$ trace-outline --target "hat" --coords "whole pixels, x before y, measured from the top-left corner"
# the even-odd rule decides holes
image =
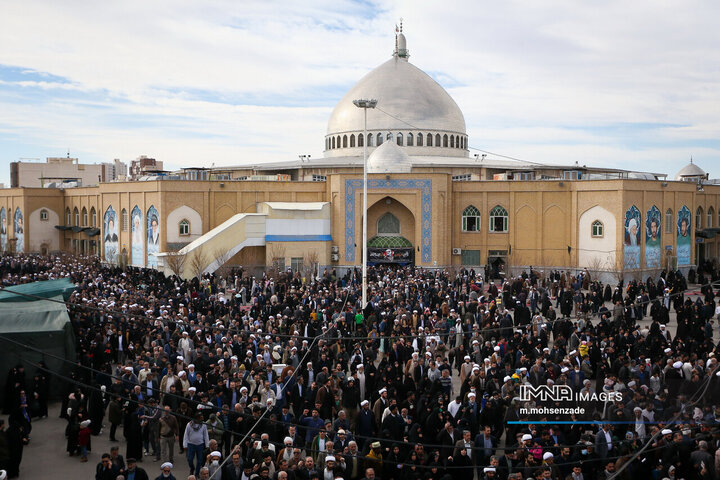
[[[134,457],[130,457],[126,459],[126,464],[132,464],[137,463],[137,461]]]
[[[381,395],[386,392],[387,392],[387,389],[385,388],[381,388],[383,389],[380,389],[378,393]]]
[[[89,420],[85,420],[80,423],[80,427],[84,429],[85,428],[89,427],[91,423],[91,420],[87,419]]]
[[[672,434],[672,430],[668,429],[663,429],[661,432],[662,435],[668,435]]]
[[[125,367],[124,370],[127,371],[132,372],[133,370],[133,368],[129,366],[127,367]]]
[[[358,364],[357,367],[358,369],[363,368],[364,368],[364,365],[362,364]]]
[[[485,467],[483,470],[484,473],[492,472],[496,472],[496,469],[493,467]]]
[[[369,403],[369,401],[368,400],[364,400],[359,404],[362,406],[368,405]]]
[[[293,443],[293,439],[290,437],[285,437],[283,441],[284,444],[291,444]]]
[[[552,458],[555,456],[550,452],[545,452],[543,456],[543,460],[547,460]]]
[[[166,462],[162,464],[160,468],[163,469],[168,468],[172,469],[173,468],[173,464],[169,462]]]
[[[522,437],[522,441],[525,441],[532,440],[532,435],[528,434],[524,434]]]
[[[337,433],[338,435],[342,434],[342,435],[346,434],[345,430],[343,429],[339,429]]]
[[[193,391],[193,392],[197,391],[196,387],[192,386],[188,388],[188,391]]]
[[[683,365],[684,364],[680,361],[675,361],[677,362],[673,363],[673,368],[678,369],[680,369]]]
[[[507,382],[508,381],[513,379],[509,376],[505,376],[503,380],[503,382]]]
[[[336,460],[334,456],[328,456],[325,458],[325,462],[336,462]]]
[[[218,451],[214,451],[210,453],[210,456],[213,457],[215,456],[221,458],[222,456],[222,454]]]
[[[469,392],[468,395],[468,397],[476,397],[476,394],[472,392]]]
[[[494,349],[495,352],[499,352],[500,351],[500,347],[499,346],[495,346]]]
[[[668,348],[664,349],[664,352],[667,353],[671,353],[672,351],[672,349],[671,348]]]
[[[380,448],[381,448],[381,446],[380,442],[376,441],[371,444],[371,448],[375,449]]]

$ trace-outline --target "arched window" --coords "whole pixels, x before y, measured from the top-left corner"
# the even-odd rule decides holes
[[[398,133],[396,136],[396,142],[398,146],[403,146],[403,135],[402,133]]]
[[[88,226],[88,212],[86,208],[87,207],[83,207],[82,212],[82,226]]]
[[[40,212],[40,220],[43,221],[47,221],[49,215],[47,210],[46,209],[42,209]]]
[[[80,215],[77,207],[75,207],[73,211],[74,223],[75,226],[80,226]]]
[[[489,227],[491,232],[500,233],[508,231],[508,214],[506,209],[501,206],[497,205],[490,212],[489,219],[490,223]]]
[[[604,235],[604,225],[600,220],[596,220],[592,223],[591,230],[592,237],[603,237]]]
[[[69,207],[67,207],[66,210],[66,225],[69,226],[72,224],[72,216],[71,211]]]
[[[440,134],[436,134],[435,137],[435,145],[436,147],[440,147],[441,145],[441,138]],[[446,138],[446,144],[447,142],[447,136]]]
[[[391,235],[395,236],[400,235],[400,223],[399,219],[392,214],[388,212],[383,215],[378,219],[377,224],[377,233],[380,237],[380,235],[391,236]]]
[[[348,139],[347,135],[344,135],[343,138],[343,148],[347,148],[348,144]]]
[[[363,147],[364,145],[364,138],[363,134],[358,134],[358,139],[357,146],[359,147]]]
[[[451,136],[450,139],[450,146],[451,148],[455,148],[455,136]]]
[[[96,211],[94,207],[92,207],[90,213],[90,219],[91,223],[90,226],[92,227],[96,227],[97,223],[97,218]]]
[[[386,140],[391,141],[393,140],[393,134],[390,132],[389,132],[386,137]]]
[[[448,136],[446,133],[443,137],[443,147],[448,147]]]
[[[336,144],[337,148],[341,148],[341,137],[338,135],[336,138]]]
[[[350,139],[350,148],[355,147],[355,135],[353,134],[351,134]]]
[[[426,144],[428,147],[432,147],[433,145],[433,138],[432,134],[428,133],[427,136],[427,140]]]
[[[480,231],[481,225],[481,214],[479,210],[474,206],[470,205],[463,210],[462,215],[462,232],[476,232]]]
[[[698,207],[696,211],[696,229],[702,229],[702,223],[703,211],[702,207]]]
[[[376,142],[377,146],[378,146],[382,145],[383,141],[383,137],[381,133],[377,133],[376,140],[378,141]]]
[[[407,138],[407,146],[413,146],[414,144],[414,137],[412,133],[408,133]]]
[[[374,138],[375,138],[373,134],[369,134],[367,135],[368,145],[366,146],[371,147],[375,146],[374,145]]]
[[[333,137],[331,141],[331,148],[334,149],[335,149],[335,138]]]
[[[123,208],[121,214],[121,230],[123,231],[127,231],[129,222],[128,219],[128,215],[127,210]]]
[[[179,235],[184,236],[186,236],[190,234],[190,222],[186,219],[184,219],[179,222]]]
[[[417,136],[417,146],[422,147],[423,145],[423,135],[422,133],[418,133]]]
[[[665,214],[665,233],[668,234],[673,234],[674,228],[674,221],[673,210],[668,208]]]
[[[714,211],[713,207],[709,207],[707,214],[707,221],[706,228],[711,228],[713,227],[713,223]]]

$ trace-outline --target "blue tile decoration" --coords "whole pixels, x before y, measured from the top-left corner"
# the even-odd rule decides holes
[[[384,179],[368,179],[367,190],[378,189],[418,189],[422,191],[421,208],[421,255],[423,263],[430,263],[432,258],[432,180],[428,179],[389,180]],[[363,179],[347,179],[345,185],[345,262],[355,262],[355,194],[358,190],[362,193]]]

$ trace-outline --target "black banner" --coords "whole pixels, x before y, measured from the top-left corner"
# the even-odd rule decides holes
[[[407,264],[413,262],[413,248],[368,248],[368,263],[372,264],[387,263],[394,263]]]

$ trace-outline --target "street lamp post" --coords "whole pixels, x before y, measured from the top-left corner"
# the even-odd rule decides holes
[[[377,99],[358,99],[353,101],[355,106],[364,110],[364,123],[363,146],[363,221],[362,231],[363,233],[362,242],[362,307],[364,311],[367,304],[367,145],[368,141],[367,136],[367,109],[376,107],[377,103]]]

